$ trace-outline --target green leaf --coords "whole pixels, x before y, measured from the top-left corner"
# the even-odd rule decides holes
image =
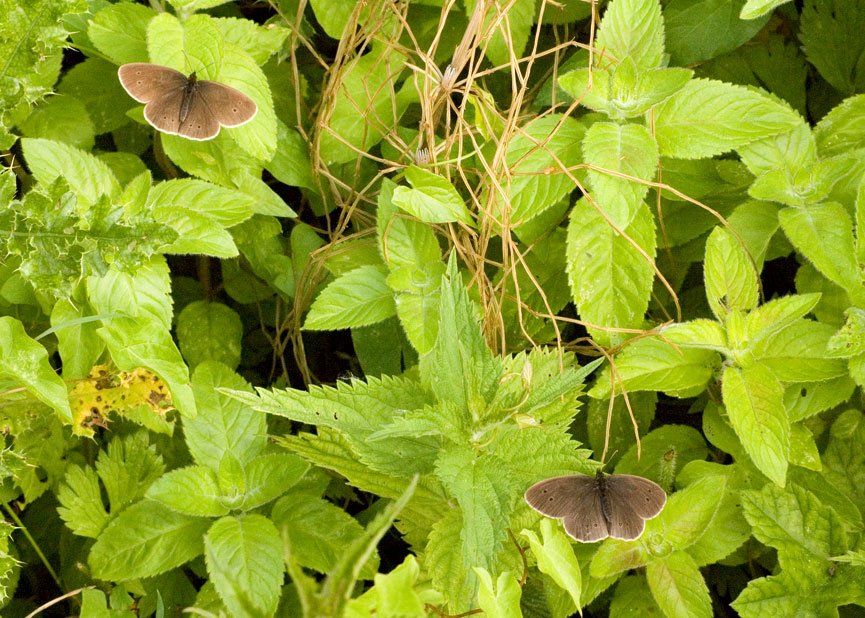
[[[57,509],[60,516],[66,524],[68,528],[78,535],[96,539],[109,520],[109,516],[106,512],[101,496],[98,478],[93,468],[70,465],[67,470],[62,483],[59,487],[57,493],[57,499],[61,506]]]
[[[658,427],[641,438],[639,451],[634,443],[616,464],[615,472],[638,475],[653,480],[668,491],[671,487],[677,472],[689,462],[696,460],[704,460],[708,455],[705,441],[700,432],[693,428],[683,425],[669,424]]]
[[[793,127],[800,122],[795,112],[765,95],[745,88],[710,80],[696,79],[690,81],[679,91],[657,107],[655,122],[655,135],[662,156],[691,159],[716,155],[761,138],[776,134]]]
[[[10,316],[1,316],[0,321],[0,373],[17,384],[22,384],[38,399],[56,411],[62,420],[68,423],[72,423],[72,412],[69,405],[67,386],[50,365],[46,349],[28,336],[21,322]]]
[[[294,490],[281,498],[275,503],[270,517],[279,529],[285,529],[293,553],[299,565],[323,573],[329,572],[336,564],[343,551],[363,535],[363,528],[353,517],[331,503],[314,496]],[[376,572],[378,565],[378,556],[374,553],[358,574],[361,579],[371,579]]]
[[[822,77],[836,89],[847,95],[861,92],[865,86],[865,74],[858,60],[865,51],[865,40],[861,36],[865,23],[865,17],[858,2],[854,0],[806,0],[802,10],[800,29],[800,38],[807,58],[817,69]]]
[[[748,0],[740,13],[740,19],[753,19],[764,15],[771,12],[777,7],[791,1],[789,0]]]
[[[96,13],[89,24],[88,35],[98,50],[119,64],[146,61],[148,57],[146,39],[148,22],[158,14],[152,8],[139,4],[121,3],[110,5]]]
[[[783,572],[777,576],[753,579],[731,605],[742,618],[770,618],[779,616],[794,615],[806,617],[820,618],[838,615],[837,606],[852,603],[862,604],[861,576],[840,568],[833,568],[834,577],[828,576],[828,566],[821,578],[803,577]]]
[[[825,381],[793,384],[785,388],[784,404],[791,422],[800,421],[837,406],[848,400],[856,387],[856,383],[846,375],[838,378]]]
[[[244,332],[240,317],[236,312],[225,304],[195,301],[186,305],[177,318],[177,336],[180,348],[190,367],[194,367],[205,361],[215,361],[220,362],[233,369],[241,363],[241,339]]]
[[[284,570],[279,532],[270,520],[261,515],[249,515],[244,517],[225,517],[215,522],[207,532],[205,539],[206,557],[208,572],[221,598],[233,616],[246,617],[271,616],[275,611],[279,600]]]
[[[865,513],[865,449],[860,448],[865,436],[865,424],[859,411],[852,409],[841,414],[832,425],[829,443],[822,455],[823,467],[823,476],[830,486],[845,496],[856,505],[860,513]]]
[[[317,296],[311,307],[303,326],[307,330],[333,330],[367,325],[379,322],[395,315],[396,309],[391,288],[387,286],[386,278],[387,272],[384,267],[368,265],[357,268],[334,280]]]
[[[405,58],[388,46],[383,45],[371,53],[357,57],[347,65],[339,80],[333,84],[334,105],[325,116],[326,124],[321,133],[320,148],[321,156],[328,165],[338,164],[356,159],[360,153],[367,152],[380,141],[384,133],[390,132],[401,116],[406,106],[402,98],[397,98],[394,90],[395,83],[405,66]]]
[[[608,171],[641,180],[650,181],[656,172],[658,161],[657,144],[646,127],[636,124],[619,125],[612,123],[597,122],[589,128],[582,142],[585,162]],[[648,192],[648,185],[590,168],[588,178],[594,199],[617,227],[626,228],[641,205]]]
[[[855,259],[852,224],[846,210],[840,204],[832,202],[821,204],[810,205],[805,209],[787,208],[780,211],[779,218],[785,233],[795,247],[828,279],[844,288],[855,303],[865,307],[865,292]]]
[[[721,55],[737,48],[749,40],[764,27],[770,16],[766,15],[762,18],[745,21],[739,17],[746,0],[673,0],[664,5],[664,20],[667,50],[671,57],[671,64],[680,65],[689,65]]]
[[[146,494],[146,498],[159,502],[177,513],[194,516],[205,517],[217,517],[225,515],[229,512],[229,507],[220,500],[222,493],[218,485],[215,474],[210,470],[202,466],[193,466],[170,471],[152,484]]]
[[[179,206],[200,213],[207,215],[226,228],[240,223],[252,216],[255,205],[254,199],[238,191],[221,187],[209,182],[188,178],[160,182],[152,187],[147,200],[147,206],[151,208],[175,208]]]
[[[658,517],[647,522],[646,536],[656,532],[663,534],[664,539],[676,550],[685,550],[700,540],[703,535],[712,535],[711,523],[721,508],[725,493],[727,478],[721,475],[714,475],[703,478],[672,494]]]
[[[802,382],[831,379],[847,375],[845,362],[841,359],[827,357],[826,347],[833,331],[833,327],[810,320],[800,320],[753,346],[754,357],[760,360],[760,363],[770,369],[777,379],[783,382]]]
[[[444,595],[449,612],[454,613],[466,611],[474,607],[475,593],[478,584],[476,576],[466,567],[462,553],[453,549],[461,546],[461,531],[464,520],[462,512],[459,508],[451,508],[433,527],[429,537],[424,558],[424,565],[431,578],[433,585]]]
[[[144,497],[147,488],[164,473],[162,457],[157,455],[155,446],[150,444],[150,437],[146,431],[141,430],[133,434],[112,440],[105,451],[100,452],[96,462],[97,472],[105,487],[112,514],[120,512],[128,505]]]
[[[628,575],[620,580],[615,589],[610,606],[610,615],[619,618],[637,618],[649,615],[659,615],[663,612],[654,601],[646,579],[640,575]]]
[[[717,322],[709,319],[697,319],[688,322],[678,323],[662,328],[661,332],[666,339],[680,347],[687,347],[708,349],[723,353],[727,353],[728,347],[727,334],[723,327]]]
[[[494,65],[507,65],[512,59],[512,52],[515,58],[522,58],[529,39],[531,27],[536,20],[537,3],[532,0],[517,0],[507,6],[507,20],[499,19],[500,12],[496,10],[491,10],[485,5],[481,5],[481,10],[485,10],[485,19],[481,28],[486,30],[495,22],[496,27],[485,46],[485,53],[490,62]],[[466,2],[466,12],[469,17],[477,10],[478,0],[471,0]]]
[[[115,199],[120,193],[120,186],[107,165],[92,155],[65,143],[46,139],[25,138],[21,140],[25,159],[33,174],[42,185],[49,186],[59,177],[64,178],[71,188],[83,199],[92,204],[96,202],[100,196],[105,195]]]
[[[397,186],[385,177],[378,198],[377,227],[378,248],[385,262],[392,270],[401,266],[420,268],[431,262],[441,262],[441,250],[435,235],[431,227],[423,223],[401,215],[391,199]]]
[[[785,483],[790,444],[790,425],[783,406],[783,390],[779,382],[766,367],[756,364],[748,368],[729,367],[725,369],[722,378],[722,390],[724,403],[731,423],[744,448],[760,471],[782,488]]]
[[[557,113],[533,120],[520,129],[508,143],[505,161],[509,172],[509,182],[501,180],[503,196],[498,188],[491,189],[499,213],[513,225],[532,219],[545,211],[571,192],[575,187],[574,182],[562,168],[572,170],[582,162],[580,145],[585,133],[584,127],[572,118]],[[571,177],[579,173],[571,170]],[[511,208],[507,214],[507,203]]]
[[[478,603],[486,616],[490,618],[522,618],[522,613],[520,607],[521,588],[517,579],[511,571],[505,571],[500,574],[494,586],[489,571],[481,567],[474,567],[473,569],[480,581],[478,593]]]
[[[668,618],[709,618],[713,615],[712,604],[706,584],[695,561],[685,552],[677,551],[663,558],[651,562],[647,565],[646,574],[653,597]]]
[[[752,345],[764,340],[791,325],[814,309],[820,299],[820,294],[800,294],[776,298],[757,308],[745,316],[745,325],[748,339]]]
[[[661,63],[664,52],[663,21],[660,4],[655,0],[616,0],[609,5],[598,30],[595,42],[599,49],[605,49],[615,58],[622,59],[630,56],[639,70],[656,69]]]
[[[555,583],[569,594],[576,608],[583,606],[580,601],[582,586],[581,573],[580,568],[568,538],[559,528],[557,522],[544,517],[540,523],[540,529],[544,541],[539,540],[534,531],[524,529],[521,533],[529,542],[539,570],[552,578]]]
[[[192,419],[183,418],[183,431],[187,446],[195,462],[216,472],[226,453],[231,453],[244,465],[265,453],[267,447],[266,430],[266,420],[263,415],[244,404],[219,392],[219,388],[230,388],[236,391],[250,392],[251,388],[243,379],[222,364],[207,360],[195,369],[192,380],[195,399],[202,412]]]
[[[92,149],[94,141],[95,130],[87,109],[83,103],[77,99],[66,95],[58,94],[43,101],[33,109],[31,113],[25,121],[19,124],[19,128],[24,136],[29,137],[56,140],[86,151]]]
[[[459,221],[474,228],[475,224],[461,197],[451,183],[446,179],[430,171],[412,165],[406,169],[405,176],[412,186],[412,190],[401,186],[396,187],[393,192],[392,202],[408,213],[427,223],[446,223]]]
[[[730,311],[736,310],[746,312],[754,308],[758,299],[757,275],[749,257],[736,238],[722,227],[716,227],[710,235],[706,243],[706,253],[704,271],[707,298],[714,314],[723,321]]]
[[[581,199],[572,211],[568,227],[567,250],[569,282],[581,319],[597,327],[588,329],[594,339],[603,345],[616,345],[629,338],[630,334],[605,331],[600,328],[641,328],[648,305],[654,274],[651,262],[655,254],[655,233],[654,220],[645,204],[640,204],[628,225],[621,230],[632,239],[627,239],[617,232],[587,200]]]
[[[865,146],[862,124],[865,119],[865,95],[860,94],[847,98],[835,107],[821,119],[814,130],[814,135],[820,155],[826,157],[845,154]]]
[[[277,147],[273,157],[264,167],[278,180],[286,185],[302,187],[315,190],[315,185],[313,181],[308,144],[296,130],[286,126],[281,120],[277,119]]]
[[[460,535],[459,551],[465,570],[477,565],[484,568],[493,567],[495,557],[498,553],[505,538],[511,509],[511,498],[518,488],[499,458],[492,455],[477,456],[470,447],[454,446],[442,454],[437,461],[436,474],[450,495],[456,498],[463,514],[463,526]]]
[[[153,576],[181,565],[201,554],[204,550],[202,539],[210,524],[210,520],[177,514],[157,502],[144,500],[126,509],[103,530],[90,552],[88,561],[94,577],[111,581],[119,581]]]
[[[290,454],[269,454],[253,459],[246,467],[246,487],[242,509],[249,510],[256,508],[273,500],[297,483],[309,468],[309,464],[297,456]]]

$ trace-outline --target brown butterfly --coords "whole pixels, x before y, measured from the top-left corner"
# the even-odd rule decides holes
[[[624,474],[606,475],[598,469],[595,477],[580,475],[559,476],[537,482],[525,492],[525,499],[531,508],[551,518],[563,519],[566,533],[576,540],[589,543],[609,537],[630,541],[641,537],[645,527],[645,520],[658,516],[666,501],[666,494],[660,486],[645,478]]]
[[[131,63],[120,66],[118,73],[120,81],[125,90],[138,102],[145,103],[144,114],[146,121],[162,132],[199,141],[212,139],[219,133],[220,127],[237,127],[250,121],[257,114],[257,106],[248,96],[233,88],[218,82],[197,79],[194,72],[189,76],[171,68],[147,63]]]

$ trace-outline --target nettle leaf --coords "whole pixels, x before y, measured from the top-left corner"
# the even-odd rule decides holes
[[[195,516],[212,517],[219,517],[227,514],[230,509],[221,499],[222,493],[220,489],[214,472],[202,466],[192,466],[170,471],[152,484],[146,494],[146,498],[159,502],[177,513]]]
[[[631,57],[639,70],[654,69],[660,65],[664,51],[663,20],[659,3],[655,0],[617,0],[610,4],[604,15],[596,36],[596,44],[610,53],[612,57],[620,59]]]
[[[407,101],[395,95],[396,81],[405,68],[405,58],[390,47],[383,45],[368,54],[356,57],[340,75],[341,80],[333,84],[333,106],[325,115],[326,123],[321,131],[320,152],[327,165],[331,165],[354,160],[360,153],[367,152],[397,123],[407,105]]]
[[[284,569],[279,532],[271,521],[262,515],[249,515],[244,517],[226,517],[214,522],[205,536],[205,556],[209,575],[226,607],[235,616],[264,616],[273,614],[279,601]]]
[[[424,558],[424,565],[431,578],[433,584],[443,595],[450,612],[456,613],[472,609],[478,584],[477,578],[465,564],[465,557],[461,551],[455,551],[455,548],[462,548],[461,532],[464,521],[463,512],[458,508],[451,508],[434,526],[427,543]]]
[[[46,187],[51,185],[56,179],[62,177],[79,196],[91,204],[95,203],[101,195],[116,198],[120,193],[120,186],[107,165],[89,153],[64,143],[47,139],[25,138],[21,140],[24,156],[30,169],[39,182]]]
[[[716,227],[707,239],[704,272],[708,302],[715,316],[723,321],[731,310],[747,312],[756,306],[758,298],[757,274],[748,255],[735,237],[722,227]]]
[[[689,397],[701,393],[720,366],[721,359],[718,354],[709,350],[682,347],[679,351],[663,340],[653,337],[647,337],[632,342],[616,357],[617,381],[617,388],[623,388],[628,391],[645,390],[661,391],[677,397]],[[608,397],[611,389],[609,368],[605,367],[589,393],[591,397],[602,398]]]
[[[466,570],[474,566],[492,567],[506,535],[512,504],[512,499],[518,488],[499,457],[488,454],[477,456],[472,448],[465,446],[454,446],[442,454],[436,463],[436,473],[450,495],[455,497],[460,506],[463,517],[459,546],[462,563]],[[471,586],[476,589],[477,581]]]
[[[580,600],[582,587],[581,571],[569,539],[559,528],[556,522],[548,518],[543,518],[539,526],[543,539],[542,542],[532,530],[522,530],[521,535],[527,539],[537,562],[537,568],[543,573],[551,577],[556,584],[568,593],[577,608],[582,607]]]
[[[580,145],[586,129],[571,117],[558,114],[551,114],[532,121],[520,128],[508,144],[505,160],[509,177],[498,180],[502,188],[492,187],[493,197],[500,211],[505,208],[500,203],[502,199],[511,206],[507,220],[514,224],[530,220],[541,214],[571,192],[576,186],[563,169],[572,169],[582,162]],[[569,173],[574,176],[578,171],[574,170]]]
[[[216,472],[226,453],[230,453],[244,465],[264,454],[267,448],[266,421],[264,415],[233,397],[229,397],[217,389],[230,388],[237,392],[251,393],[251,388],[243,379],[221,363],[206,361],[195,369],[192,379],[195,398],[201,412],[194,418],[183,418],[183,427],[187,445],[194,461]]]
[[[392,290],[387,283],[387,270],[384,266],[368,265],[352,270],[331,282],[314,300],[303,326],[307,330],[330,330],[363,326],[379,322],[395,315],[396,311]]]
[[[203,536],[212,522],[207,519],[178,514],[157,502],[144,500],[127,508],[104,529],[90,551],[88,560],[94,577],[110,581],[120,581],[153,576],[184,564],[204,551]]]
[[[291,491],[275,503],[270,517],[279,529],[285,529],[293,554],[299,565],[312,569],[320,573],[327,573],[334,567],[345,548],[362,536],[363,528],[357,521],[340,508],[323,499],[296,491]],[[375,552],[359,572],[360,579],[371,579],[378,569],[379,559]]]
[[[449,181],[443,177],[425,169],[412,165],[405,170],[405,176],[412,186],[412,190],[402,186],[395,187],[392,196],[392,202],[406,212],[427,223],[446,223],[459,221],[472,227],[476,225],[463,200]]]
[[[72,413],[69,403],[67,386],[50,365],[47,350],[28,335],[21,322],[10,316],[1,316],[0,321],[0,371],[4,376],[13,380],[15,384],[22,384],[38,399],[56,411],[63,422],[72,423]]]
[[[677,551],[664,558],[648,563],[646,570],[646,575],[653,597],[668,618],[709,618],[713,615],[712,604],[706,584],[695,561],[685,552]]]
[[[567,249],[569,282],[581,319],[596,326],[588,329],[593,338],[603,345],[616,345],[630,338],[628,334],[601,330],[602,327],[617,328],[641,328],[647,307],[654,276],[652,265],[656,247],[654,219],[644,203],[640,204],[628,225],[621,230],[629,236],[630,240],[619,234],[587,200],[581,199],[572,211],[568,227]]]
[[[585,162],[608,171],[648,181],[656,171],[658,160],[657,144],[646,127],[638,124],[621,125],[612,123],[596,122],[587,131],[582,143]],[[619,228],[626,228],[648,192],[648,185],[590,168],[587,173],[593,197],[599,206]]]
[[[825,276],[831,281],[841,286],[856,304],[865,307],[865,289],[856,263],[851,219],[843,206],[834,202],[810,205],[806,208],[786,208],[780,211],[779,218],[785,233],[795,247]]]
[[[790,444],[790,423],[783,406],[783,388],[773,374],[764,365],[756,364],[746,368],[730,366],[724,370],[722,378],[722,390],[724,403],[731,423],[748,454],[759,470],[782,488],[785,483]]]
[[[804,4],[801,17],[801,39],[805,53],[809,60],[817,69],[823,78],[835,88],[845,94],[860,92],[865,88],[865,74],[858,60],[865,50],[865,43],[860,36],[865,24],[865,17],[860,10],[861,6],[854,0],[835,0],[823,1],[807,0]]]
[[[661,155],[689,159],[708,157],[726,152],[741,145],[790,129],[800,122],[798,115],[788,107],[777,102],[766,95],[741,87],[705,79],[693,79],[675,94],[657,107],[655,119],[655,134]]]

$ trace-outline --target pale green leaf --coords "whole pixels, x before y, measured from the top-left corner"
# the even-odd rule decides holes
[[[484,568],[480,567],[473,568],[480,581],[478,593],[478,603],[486,616],[490,618],[522,618],[522,613],[520,607],[521,587],[513,572],[509,571],[501,572],[494,586],[490,573]]]
[[[622,59],[628,56],[632,58],[639,70],[653,69],[658,67],[661,63],[664,52],[663,21],[660,4],[655,0],[617,0],[609,5],[597,33],[595,42],[599,49],[605,49],[615,58]]]
[[[396,314],[396,308],[393,296],[393,292],[386,282],[387,269],[380,266],[361,266],[334,280],[315,299],[304,323],[304,330],[334,330],[377,323]]]
[[[704,271],[707,298],[713,312],[720,320],[724,320],[730,311],[748,312],[756,306],[758,299],[757,273],[755,271],[750,258],[737,239],[724,228],[719,226],[711,233],[706,243],[706,253]]]
[[[695,561],[685,552],[677,551],[663,558],[650,562],[647,566],[646,574],[653,597],[668,618],[709,618],[713,615],[712,604],[706,584]]]
[[[538,539],[534,531],[524,529],[520,534],[528,540],[540,571],[550,576],[556,584],[567,592],[577,608],[582,606],[580,601],[582,584],[580,567],[575,556],[569,539],[559,528],[557,522],[544,517],[539,524],[543,540]]]
[[[779,6],[791,1],[789,0],[748,0],[740,13],[740,19],[754,19],[762,16],[772,11]]]
[[[96,13],[90,22],[87,34],[98,50],[119,64],[148,61],[146,38],[148,22],[158,14],[148,6],[132,3],[120,3],[110,5]]]
[[[103,195],[114,198],[120,195],[120,187],[109,167],[91,154],[62,142],[32,138],[25,138],[21,140],[25,160],[29,168],[40,183],[45,186],[51,185],[57,178],[64,178],[72,190],[88,203],[93,204]]]
[[[225,515],[229,512],[228,506],[221,501],[221,493],[213,472],[203,466],[193,466],[170,471],[152,484],[146,493],[146,497],[160,503],[178,513],[194,516],[207,517],[217,517]]]

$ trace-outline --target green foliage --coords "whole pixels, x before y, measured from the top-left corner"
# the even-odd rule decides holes
[[[753,617],[853,615],[865,602],[865,417],[860,410],[865,367],[865,4],[856,0],[611,0],[594,8],[582,0],[301,2],[0,0],[0,404],[3,523],[0,532],[0,613],[19,618],[50,602],[65,615],[97,616],[404,617],[475,613],[497,618],[586,616]],[[658,482],[670,497],[639,538],[581,545],[527,505],[522,495],[536,481],[601,467]],[[255,118],[204,142],[156,132],[116,77],[119,64],[150,61],[240,89],[257,104]]]

